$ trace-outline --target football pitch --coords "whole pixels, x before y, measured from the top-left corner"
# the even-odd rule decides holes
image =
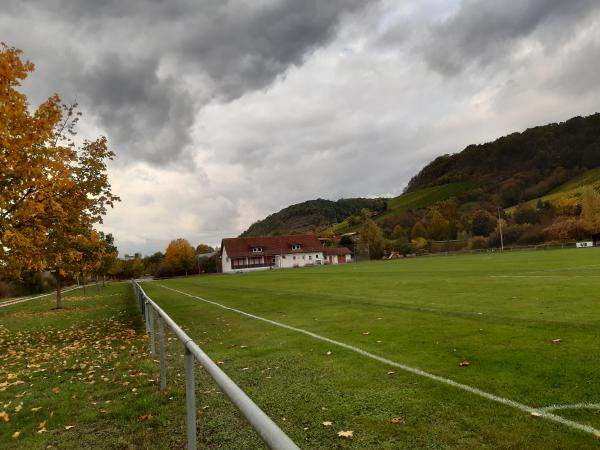
[[[301,448],[431,448],[598,448],[600,423],[600,299],[600,249],[570,249],[546,251],[431,257],[242,274],[183,278],[143,283],[147,292]],[[210,433],[226,448],[253,448],[260,440],[238,424],[228,427],[228,415],[233,414],[206,377],[199,380],[198,409],[203,411],[199,434]],[[339,431],[353,431],[350,439],[338,436]]]

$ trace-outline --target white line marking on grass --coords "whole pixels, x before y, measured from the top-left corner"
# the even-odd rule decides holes
[[[600,404],[596,403],[579,403],[577,404],[557,405],[553,405],[545,407],[539,409],[539,411],[550,412],[548,411],[561,410],[585,409],[600,409]]]
[[[542,417],[548,420],[582,431],[598,436],[600,431],[591,426],[576,422],[551,413],[539,408],[535,408],[479,389],[475,387],[457,382],[451,379],[430,373],[414,367],[399,363],[348,344],[328,338],[306,330],[281,323],[249,313],[197,296],[157,283],[157,285],[169,290],[219,307],[252,318],[315,338],[346,349],[383,363],[403,370],[462,390],[501,404],[512,407],[530,414],[537,413]]]
[[[490,275],[489,278],[570,278],[568,279],[575,278],[590,278],[599,277],[600,275]]]
[[[11,300],[1,303],[0,304],[0,308],[5,307],[6,307],[17,304],[44,297],[50,296],[55,294],[55,292],[51,292],[51,293],[39,295],[37,296],[21,299]],[[82,286],[78,286],[70,289],[63,290],[62,293],[66,293],[74,290],[82,288]]]

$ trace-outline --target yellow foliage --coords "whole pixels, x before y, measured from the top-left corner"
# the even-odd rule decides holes
[[[100,222],[107,208],[120,199],[112,194],[106,173],[106,161],[113,158],[113,153],[108,150],[106,137],[101,137],[94,141],[87,141],[78,149],[72,140],[75,125],[79,118],[75,105],[64,107],[57,95],[52,96],[31,113],[26,96],[16,89],[35,67],[21,59],[21,51],[2,44],[0,48],[0,269],[4,276],[19,276],[22,271],[52,269],[58,273],[77,272],[94,264],[102,244],[92,226]]]

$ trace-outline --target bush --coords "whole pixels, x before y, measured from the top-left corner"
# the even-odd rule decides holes
[[[54,289],[56,285],[56,281],[54,276],[48,272],[38,272],[26,275],[23,279],[23,284],[27,292],[36,293],[42,293]]]
[[[427,252],[429,248],[429,244],[427,240],[425,238],[421,237],[417,237],[417,238],[412,240],[411,243],[412,251],[413,253],[422,254]]]
[[[541,218],[538,212],[531,205],[525,204],[519,204],[514,213],[514,219],[517,224],[538,224],[541,222]]]
[[[532,225],[526,228],[521,235],[518,241],[521,244],[527,245],[536,244],[544,242],[544,232],[542,226],[538,224]]]
[[[481,236],[473,236],[473,237],[469,239],[468,245],[469,249],[484,249],[488,247],[488,241],[485,237]]]

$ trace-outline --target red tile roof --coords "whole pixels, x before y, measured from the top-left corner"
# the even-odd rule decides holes
[[[239,257],[269,255],[276,255],[284,253],[296,253],[319,252],[323,251],[323,247],[318,239],[315,235],[290,235],[286,236],[245,237],[235,238],[223,238],[221,247],[226,250],[227,256],[232,257]],[[261,252],[252,252],[252,247],[260,247],[264,250]],[[300,244],[301,248],[298,250],[292,250],[293,244]]]

